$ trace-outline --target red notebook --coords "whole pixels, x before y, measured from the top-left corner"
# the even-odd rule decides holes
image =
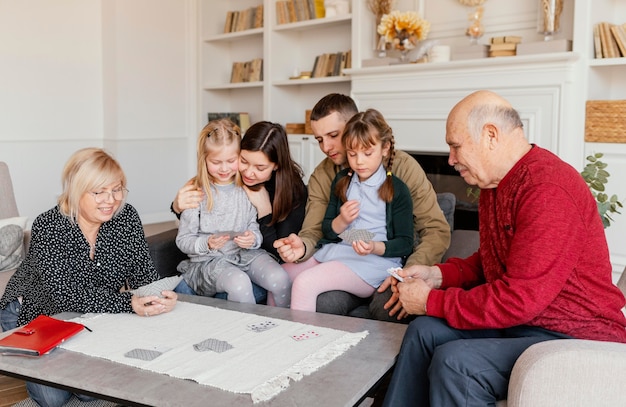
[[[77,323],[57,319],[44,315],[40,315],[29,323],[23,326],[18,328],[12,333],[0,340],[0,354],[9,355],[41,356],[57,346],[65,340],[75,335],[84,329],[84,325]]]

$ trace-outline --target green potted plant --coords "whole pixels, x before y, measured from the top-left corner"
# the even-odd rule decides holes
[[[605,193],[605,186],[608,181],[609,173],[606,169],[608,165],[600,160],[604,154],[596,153],[586,157],[587,163],[581,174],[591,191],[597,202],[598,210],[603,222],[605,228],[609,227],[613,219],[610,214],[620,214],[619,209],[623,207],[622,203],[618,199],[617,195],[613,195],[609,198],[608,194]]]

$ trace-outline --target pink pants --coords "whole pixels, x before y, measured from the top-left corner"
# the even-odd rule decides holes
[[[312,257],[302,263],[286,263],[282,265],[292,281],[291,304],[291,308],[296,310],[315,311],[316,307],[317,295],[328,291],[337,290],[345,291],[360,297],[365,298],[371,296],[376,289],[363,280],[348,267],[342,263],[337,261],[332,261],[321,263]]]

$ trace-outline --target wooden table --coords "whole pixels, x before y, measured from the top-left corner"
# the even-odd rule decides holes
[[[209,405],[264,406],[353,406],[359,404],[367,394],[394,365],[406,327],[401,324],[319,313],[297,311],[261,305],[245,304],[205,297],[180,295],[180,300],[232,310],[352,332],[369,331],[368,335],[356,345],[327,365],[310,375],[297,382],[292,382],[287,389],[268,401],[254,404],[249,394],[236,394],[187,380],[180,379],[62,349],[57,349],[39,358],[32,358],[0,355],[0,373],[82,393],[130,406],[205,406]]]

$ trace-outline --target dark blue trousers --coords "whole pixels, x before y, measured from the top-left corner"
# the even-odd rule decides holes
[[[505,329],[469,330],[461,330],[450,327],[444,319],[422,316],[412,321],[406,331],[398,359],[386,395],[383,406],[394,407],[402,406],[437,407],[470,406],[493,406],[499,400],[506,399],[509,379],[514,364],[524,350],[536,343],[548,340],[572,338],[566,335],[536,327],[520,326]]]

